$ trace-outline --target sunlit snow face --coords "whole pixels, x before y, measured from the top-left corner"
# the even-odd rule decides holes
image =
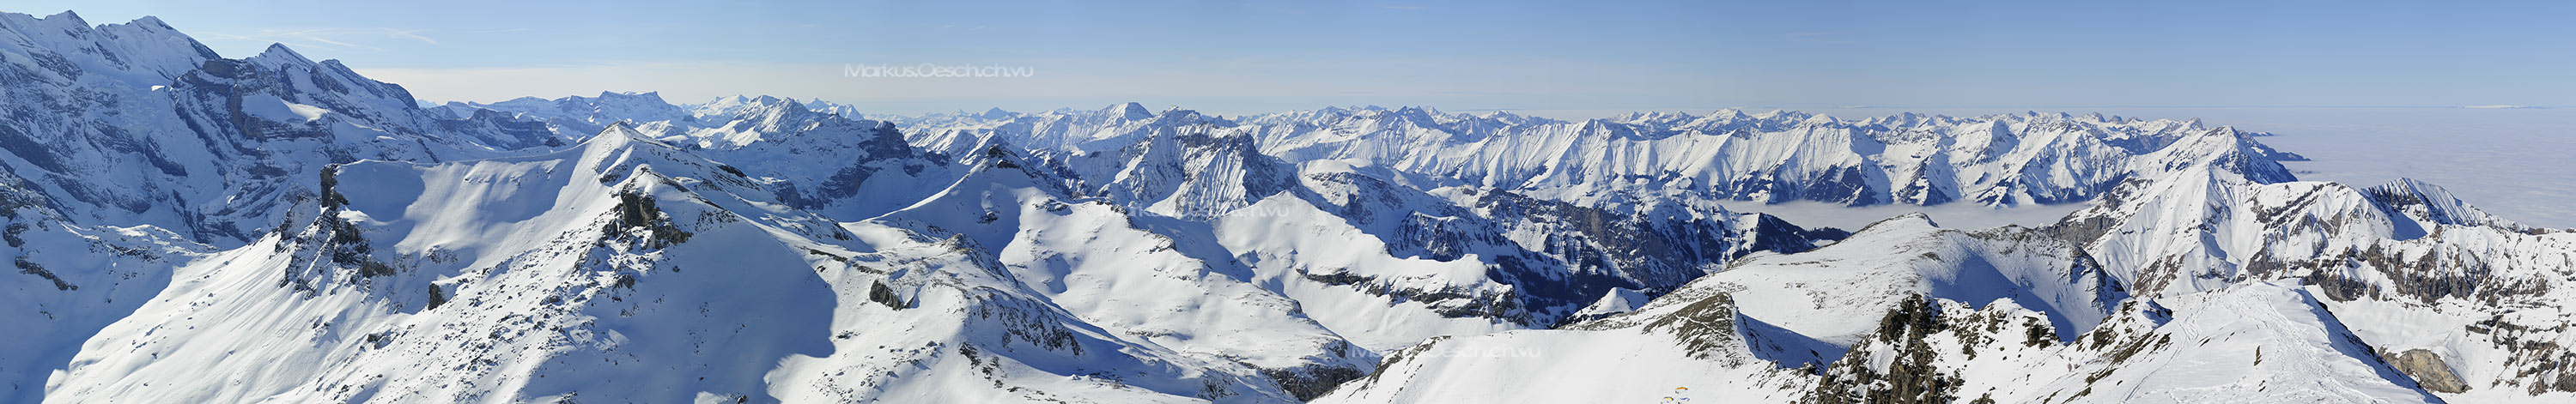
[[[2576,108],[2521,108],[2511,109],[2432,107],[2353,108],[2111,108],[2083,108],[2073,112],[2093,112],[2154,119],[2201,119],[2206,123],[2275,134],[2257,140],[2281,151],[2307,156],[2311,161],[2282,163],[2302,180],[2333,181],[2363,187],[2408,178],[2439,184],[2477,207],[2527,224],[2555,228],[2576,227],[2576,209],[2564,202],[2576,199],[2576,181],[2566,176],[2566,167],[2576,167],[2576,124]],[[2025,112],[2033,108],[1989,109],[1929,108],[1902,111],[1962,115]],[[1930,212],[1946,226],[1979,219],[1980,212]],[[1840,116],[1883,116],[1895,112],[1882,108],[1816,110]],[[2028,224],[2027,220],[2054,220],[2036,212],[2029,216],[1987,222]],[[1830,221],[1829,215],[1811,215]]]

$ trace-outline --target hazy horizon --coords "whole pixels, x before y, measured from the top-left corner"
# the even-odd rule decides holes
[[[658,92],[676,104],[746,93],[829,100],[898,115],[961,110],[1083,108],[1129,101],[1233,114],[1351,105],[1430,105],[1452,110],[1689,110],[1773,106],[1795,109],[1866,105],[1929,108],[2056,106],[2576,106],[2576,78],[2560,72],[2576,55],[2535,51],[2521,44],[2576,37],[2576,29],[2556,22],[2576,5],[2549,3],[2500,5],[2381,2],[2287,5],[2198,2],[2138,4],[1976,3],[1727,3],[1668,1],[1613,4],[1438,2],[1354,2],[1323,4],[1245,1],[1102,4],[1034,0],[1008,6],[863,2],[789,2],[712,7],[679,2],[449,2],[372,7],[297,0],[244,5],[156,1],[110,4],[69,1],[21,1],[9,11],[48,15],[74,8],[93,25],[157,16],[228,57],[247,57],[280,42],[313,59],[338,59],[369,77],[404,85],[425,100],[491,102],[526,96],[549,98],[613,91]],[[854,70],[927,65],[1027,72],[1025,77],[851,77]]]
[[[2544,21],[2560,13],[2482,9],[2501,6],[2372,2],[2306,6],[2215,4],[1720,4],[1657,2],[1604,5],[1358,2],[1321,5],[1250,2],[1159,3],[1144,7],[1030,1],[1015,8],[893,3],[787,3],[714,8],[581,2],[405,5],[359,13],[328,2],[280,1],[247,7],[178,2],[105,4],[36,1],[5,10],[49,16],[71,8],[92,25],[156,16],[228,57],[248,57],[280,43],[311,59],[338,59],[370,78],[402,85],[422,100],[480,102],[651,91],[677,105],[736,95],[771,95],[844,104],[876,116],[1004,109],[1019,112],[1095,109],[1127,102],[1229,116],[1353,106],[1427,106],[1450,112],[1504,111],[1567,121],[1652,111],[1703,114],[1722,108],[1794,110],[1856,120],[1908,112],[1967,116],[2027,112],[2097,113],[2152,119],[2191,119],[2284,135],[2265,142],[2318,160],[2290,164],[2303,178],[2370,184],[2406,177],[2448,184],[2472,202],[2539,226],[2576,227],[2576,215],[2550,203],[2576,194],[2566,181],[2510,181],[2576,162],[2528,145],[2571,137],[2557,123],[2576,105],[2576,79],[2552,66],[2576,65],[2576,54],[2534,51],[2519,44],[2543,38],[2576,38],[2576,28]],[[865,77],[923,65],[974,67],[995,77]],[[2400,153],[2438,145],[2461,158],[2437,164],[2382,164]],[[2548,109],[2472,109],[2467,106],[2534,106]]]

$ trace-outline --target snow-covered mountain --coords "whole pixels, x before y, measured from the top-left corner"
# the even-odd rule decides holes
[[[726,97],[721,97],[701,103],[680,105],[676,107],[686,110],[690,116],[703,120],[729,120],[759,106],[775,104],[781,102],[794,102],[794,99],[768,96],[750,96],[737,95]],[[797,103],[812,111],[832,115],[837,115],[850,119],[861,119],[866,117],[858,107],[821,100],[806,100]],[[658,120],[651,116],[637,116],[639,121]]]
[[[1725,397],[1770,397],[1773,402],[2277,402],[2555,402],[2576,398],[2569,378],[2571,317],[2563,309],[2576,252],[2567,231],[2528,227],[2484,213],[2433,185],[2411,180],[2367,188],[2320,182],[2265,183],[2238,174],[2242,158],[2213,154],[2173,161],[2176,174],[2127,180],[2091,207],[2043,229],[1941,230],[1919,216],[1889,219],[1812,253],[1749,256],[1628,313],[1548,331],[1525,331],[1428,342],[1391,354],[1383,372],[1335,391],[1326,402],[1402,402],[1515,397],[1639,397],[1664,392],[1600,370],[1642,365],[1599,358],[1660,357],[1650,369],[1698,372],[1718,379],[1667,379],[1662,383]],[[1734,332],[1657,334],[1664,324],[1703,324]],[[1720,352],[1681,360],[1661,351],[1706,352]]]
[[[569,96],[550,100],[533,97],[525,97],[489,104],[462,102],[452,102],[429,108],[432,112],[459,119],[470,118],[486,110],[495,111],[521,119],[543,122],[560,137],[577,140],[599,133],[607,126],[622,121],[646,122],[659,121],[693,122],[696,116],[663,100],[657,92],[635,93],[603,92],[595,97]]]
[[[2129,178],[2156,177],[2172,170],[2171,160],[2195,154],[2237,151],[2204,139],[2240,139],[2242,160],[2231,172],[2264,183],[2293,178],[2275,162],[2300,159],[2249,140],[2258,134],[2182,121],[2035,113],[1961,118],[1907,114],[1854,121],[1780,110],[1756,114],[1724,109],[1704,116],[1658,113],[1569,122],[1499,113],[1472,115],[1409,107],[1300,111],[1222,120],[1254,137],[1264,153],[1290,161],[1341,160],[1445,180],[1424,186],[1470,184],[1568,201],[1609,204],[1678,197],[1778,202],[1804,200],[1854,205],[1971,203],[1996,206],[2086,202]],[[1089,151],[1085,145],[1122,143],[1142,125],[1193,125],[1197,121],[1173,121],[1133,103],[1100,110],[1013,114],[1006,119],[946,116],[914,125],[913,143],[936,150],[972,143],[962,138],[1001,136],[1035,148]]]
[[[2548,402],[2576,399],[2568,285],[2576,276],[2576,232],[2519,225],[2415,180],[2369,187],[2297,180],[2255,133],[2185,121],[2033,113],[1962,117],[1907,114],[1851,120],[1788,112],[1642,113],[1579,122],[1415,108],[1331,108],[1230,118],[1130,103],[1098,109],[884,116],[817,100],[745,95],[675,106],[648,92],[423,106],[404,89],[277,45],[252,58],[226,59],[155,19],[93,26],[68,13],[47,17],[0,13],[0,222],[16,275],[0,275],[1,402],[1606,402],[1696,399],[1735,402],[2125,402],[2129,401]],[[1727,201],[1993,206],[2086,204],[2056,225],[1947,230],[1924,215],[1898,216],[1850,233],[1722,207]]]
[[[8,100],[9,118],[0,121],[0,166],[46,196],[57,212],[85,223],[108,225],[152,225],[218,246],[239,246],[276,227],[297,203],[309,204],[314,195],[315,166],[366,159],[438,161],[477,157],[551,144],[550,134],[500,116],[442,117],[418,108],[402,87],[363,78],[336,61],[314,62],[280,45],[247,59],[224,59],[155,18],[94,27],[69,12],[39,19],[23,14],[0,14],[0,51],[8,55],[0,64],[0,89]]]
[[[2431,184],[2410,180],[2366,188],[2323,182],[2252,184],[2220,178],[2185,177],[2161,182],[2135,182],[2115,191],[2117,201],[2077,212],[2053,229],[2069,240],[2086,244],[2089,251],[2142,296],[2187,296],[2241,284],[2279,279],[2302,279],[2345,327],[2431,390],[2471,402],[2511,401],[2531,396],[2576,399],[2576,353],[2562,347],[2576,345],[2576,316],[2561,308],[2576,296],[2567,289],[2576,281],[2576,232],[2529,227],[2484,213]]]

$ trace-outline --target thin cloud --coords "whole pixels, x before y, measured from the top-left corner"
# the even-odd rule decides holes
[[[396,37],[412,39],[418,40],[433,45],[438,45],[437,41],[431,38],[417,34],[420,30],[398,30],[387,28],[384,30],[389,34]]]
[[[230,40],[284,44],[296,47],[319,49],[362,49],[382,51],[382,48],[357,44],[333,38],[337,33],[327,29],[283,30],[278,29],[263,29],[249,34],[211,33],[202,36],[217,40]]]
[[[292,46],[322,49],[361,49],[384,52],[381,41],[389,40],[416,41],[431,45],[440,45],[439,40],[423,34],[432,31],[414,29],[329,27],[325,28],[286,29],[263,28],[249,33],[232,33],[216,32],[199,35],[206,39],[280,43]],[[519,32],[527,29],[495,30],[495,32]]]

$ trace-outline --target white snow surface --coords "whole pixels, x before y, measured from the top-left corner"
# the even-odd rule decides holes
[[[648,92],[425,106],[402,88],[280,46],[228,60],[154,18],[95,26],[72,14],[0,16],[0,98],[27,111],[0,122],[0,248],[16,269],[0,276],[0,402],[1650,402],[1806,402],[1867,397],[2013,402],[2564,402],[2576,400],[2576,237],[2551,208],[2570,189],[2549,153],[2557,110],[2442,108],[2432,126],[2356,131],[2353,123],[2235,127],[2091,114],[1890,115],[1852,120],[1798,112],[1638,113],[1581,121],[1405,108],[1331,108],[1230,118],[1129,103],[1098,109],[870,117],[847,105],[757,95],[675,106]],[[2452,133],[2522,132],[2520,148],[2442,147]]]
[[[2031,393],[2047,392],[2046,396],[2069,395],[2063,402],[2146,403],[2268,402],[2438,402],[2442,401],[2413,387],[2413,380],[2379,363],[2369,348],[2346,337],[2351,334],[2309,292],[2281,284],[2258,283],[2166,301],[2178,314],[2153,334],[2154,344],[2122,361],[2095,360],[2073,365],[2072,372]]]
[[[2091,330],[2127,295],[2118,285],[2070,244],[2013,227],[1976,231],[1940,229],[1921,214],[1885,219],[1834,245],[1799,254],[1764,254],[1737,260],[1725,270],[1694,281],[1688,288],[1703,288],[1735,295],[1743,314],[1815,339],[1847,346],[1877,330],[1881,315],[1912,294],[1979,304],[2001,300],[2043,312],[2058,330]]]

